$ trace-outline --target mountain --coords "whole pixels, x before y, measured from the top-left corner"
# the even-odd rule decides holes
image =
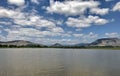
[[[51,46],[55,47],[62,47],[63,45],[59,43],[56,43]]]
[[[82,43],[78,44],[73,45],[75,46],[88,46],[90,44],[88,43]]]
[[[39,45],[34,43],[33,43],[29,41],[19,40],[14,40],[14,41],[2,42],[0,42],[0,45],[10,45],[21,46],[34,45]]]
[[[102,39],[97,39],[97,40],[91,43],[83,43],[72,45],[63,45],[59,43],[56,43],[50,46],[45,45],[47,46],[43,45],[34,43],[29,41],[21,40],[16,40],[12,41],[2,42],[0,40],[0,45],[6,45],[4,46],[8,45],[7,46],[11,45],[18,46],[25,46],[34,47],[32,46],[37,47],[81,47],[86,46],[84,47],[95,46],[120,46],[120,39],[118,38],[100,38]]]
[[[120,39],[118,38],[101,38],[103,39],[99,39],[91,43],[90,46],[120,46]]]

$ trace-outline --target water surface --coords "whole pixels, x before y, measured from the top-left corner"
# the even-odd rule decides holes
[[[50,48],[44,49],[35,49],[21,48],[19,49],[0,49],[0,76],[120,76],[120,50],[96,50],[78,49],[48,49]]]

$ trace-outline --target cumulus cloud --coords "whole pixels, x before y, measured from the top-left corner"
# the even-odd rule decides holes
[[[20,12],[8,9],[1,7],[0,8],[0,17],[7,17],[11,18],[17,16],[19,13]]]
[[[77,33],[73,34],[74,37],[79,38],[85,38],[83,39],[92,38],[97,38],[98,36],[99,35],[92,32],[91,32],[87,34],[80,33],[79,35],[78,33],[76,34]]]
[[[100,6],[100,3],[96,1],[77,1],[79,0],[71,1],[63,1],[65,2],[55,1],[55,2],[52,0],[50,2],[50,7],[48,7],[46,8],[49,13],[56,13],[68,15],[77,15],[84,14],[87,9],[89,9],[97,7],[99,4]]]
[[[65,19],[57,20],[52,20],[48,18],[46,18],[36,13],[36,10],[33,10],[29,11],[29,9],[26,10],[30,12],[26,12],[20,9],[23,8],[27,8],[25,7],[20,7],[16,9],[12,9],[1,7],[0,8],[0,18],[4,18],[7,19],[8,22],[4,21],[0,21],[0,26],[1,24],[2,26],[2,28],[0,27],[1,30],[3,28],[4,32],[8,33],[4,36],[3,33],[2,34],[0,30],[0,36],[1,40],[5,40],[6,39],[7,41],[12,40],[27,40],[39,42],[39,41],[42,43],[72,43],[77,43],[81,40],[76,40],[82,38],[83,42],[84,41],[83,39],[87,40],[88,39],[93,39],[98,37],[98,35],[92,32],[91,32],[87,34],[79,33],[81,34],[77,33],[74,34],[74,31],[70,32],[69,32],[63,28],[64,26],[59,26],[63,24],[66,27],[65,23],[70,27],[74,27],[78,28],[75,30],[80,30],[83,28],[89,27],[93,25],[103,25],[109,22],[109,21],[103,18],[101,18],[98,16],[94,16],[90,15],[88,16],[84,16],[86,13],[91,14],[101,15],[105,15],[109,13],[109,8],[99,8],[100,3],[98,1],[90,0],[72,0],[58,1],[50,0],[50,6],[46,7],[48,13],[55,13],[62,14],[66,15],[67,21],[62,21]],[[23,6],[25,4],[25,0],[8,0],[8,3],[11,4],[19,6]],[[40,3],[39,0],[29,0],[32,2],[38,4]],[[4,28],[4,24],[5,25],[9,25],[8,27]],[[54,37],[58,37],[61,39],[54,39]],[[75,36],[75,40],[70,38],[74,38]],[[74,19],[74,16],[78,16],[76,17]],[[115,6],[115,10],[116,12],[116,8]],[[70,28],[69,31],[71,30]],[[105,34],[108,35],[110,34]],[[37,12],[39,12],[38,10]],[[68,16],[70,17],[67,17]]]
[[[56,25],[56,23],[54,21],[46,19],[44,17],[37,14],[34,11],[30,12],[21,12],[23,11],[16,9],[18,10],[14,10],[5,8],[0,8],[1,12],[0,10],[0,18],[6,18],[10,19],[10,22],[8,19],[8,22],[7,23],[3,22],[0,22],[0,24],[8,25],[10,26],[6,29],[5,27],[4,30],[5,31],[7,32],[6,40],[17,40],[15,39],[23,40],[21,39],[26,40],[28,40],[36,38],[37,39],[42,37],[46,38],[48,36],[53,37],[57,36],[62,37],[66,37],[70,36],[66,33],[65,33],[64,29]]]
[[[62,28],[58,27],[54,28],[50,31],[55,32],[64,32],[64,30]]]
[[[12,19],[13,23],[18,24],[16,25],[27,26],[33,26],[41,28],[43,27],[52,28],[56,26],[57,25],[53,22],[44,18],[41,16],[34,14],[34,12],[30,13],[32,12],[28,13],[26,12],[22,12],[19,10],[12,10],[4,8],[0,8],[1,12],[0,10],[0,18],[5,18],[3,17]]]
[[[43,18],[44,17],[32,15],[30,16],[31,15],[27,16],[25,17],[27,18],[21,19],[22,18],[18,19],[14,19],[14,23],[19,24],[17,25],[28,26],[34,26],[38,28],[46,27],[47,28],[51,28],[56,27],[56,24],[53,22]],[[21,25],[21,23],[22,23],[22,24]]]
[[[120,11],[120,2],[117,2],[113,8],[112,10],[115,11]]]
[[[90,12],[93,14],[105,15],[108,14],[109,10],[109,8],[101,8],[103,9],[97,8],[93,8],[89,10],[91,11]]]
[[[114,38],[115,37],[120,37],[120,35],[118,33],[114,32],[112,33],[106,33],[104,34],[108,37]]]
[[[25,4],[25,0],[8,0],[9,5],[10,4],[13,4],[19,6],[21,6]]]
[[[105,19],[99,18],[99,16],[95,16],[89,15],[87,18],[85,17],[74,18],[70,17],[68,19],[66,22],[66,24],[70,27],[74,27],[81,28],[90,27],[92,24],[97,25],[103,25],[109,22],[109,21]]]
[[[55,1],[55,2],[52,0],[50,0],[50,6],[46,8],[49,13],[56,13],[63,14],[67,16],[70,15],[74,15],[72,16],[78,15],[85,14],[87,11],[92,13],[93,14],[105,15],[106,14],[109,12],[109,8],[99,8],[100,3],[98,1],[90,0],[86,1],[82,0],[66,0],[62,2],[58,1]],[[91,11],[86,10],[88,9]]]
[[[22,36],[20,37],[24,36],[35,37],[33,36],[37,37],[41,37],[40,33],[38,32],[40,31],[32,28],[20,28],[18,29],[6,29],[6,30],[8,33],[7,37],[11,37],[9,38],[13,37],[14,39],[15,35],[17,37],[18,36]]]
[[[74,36],[72,37],[75,37],[78,42],[75,43],[88,43],[93,41],[98,38],[98,34],[91,32],[87,33],[86,34],[84,33],[75,33],[71,34]]]
[[[5,37],[1,39],[2,41],[4,38],[5,41],[18,40],[23,40],[32,41],[36,43],[47,44],[51,44],[58,43],[67,44],[71,43],[72,44],[77,42],[79,41],[73,40],[70,38],[66,38],[68,39],[64,38],[58,39],[54,38],[51,36],[56,36],[57,37],[67,35],[63,33],[63,34],[54,33],[49,31],[42,31],[31,28],[30,29],[28,28],[22,28],[19,30],[14,30],[6,29],[7,32],[8,30],[8,35],[6,37],[0,35],[0,39],[1,37]],[[53,38],[49,38],[48,36],[49,36]],[[47,37],[45,37],[46,35]]]
[[[57,32],[55,31],[56,32],[52,31],[48,31],[46,30],[44,31],[33,28],[28,28],[18,27],[20,28],[15,29],[17,28],[7,29],[4,30],[8,33],[6,39],[7,37],[10,41],[12,39],[15,40],[13,39],[17,38],[21,39],[21,37],[28,38],[45,38],[47,36],[52,36],[50,37],[55,36],[61,36],[65,33],[61,33],[60,29],[59,32],[57,29]],[[63,31],[62,28],[61,30]],[[27,40],[27,39],[26,38],[26,40]],[[10,38],[10,39],[9,39],[9,38]]]
[[[90,0],[86,1],[82,0],[72,0],[58,1],[50,0],[50,6],[46,7],[47,11],[50,13],[55,13],[62,14],[68,16],[77,16],[80,18],[68,17],[68,18],[66,22],[65,22],[68,26],[73,27],[81,28],[90,27],[92,25],[103,25],[109,22],[107,19],[101,18],[98,16],[94,16],[90,15],[87,17],[81,17],[85,15],[85,13],[100,15],[105,15],[109,13],[109,8],[99,8],[100,3],[98,1]]]

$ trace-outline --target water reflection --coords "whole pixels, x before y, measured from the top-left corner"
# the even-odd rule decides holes
[[[116,76],[114,75],[120,76],[119,69],[120,71],[120,51],[100,50],[82,50],[64,49],[1,49],[0,52],[0,76]]]

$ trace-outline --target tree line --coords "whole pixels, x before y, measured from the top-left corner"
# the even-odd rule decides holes
[[[92,49],[93,48],[98,49],[101,48],[99,49],[106,48],[120,48],[120,46],[53,46],[39,45],[23,45],[19,46],[15,45],[0,45],[0,48],[73,48],[86,49]]]

